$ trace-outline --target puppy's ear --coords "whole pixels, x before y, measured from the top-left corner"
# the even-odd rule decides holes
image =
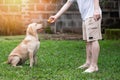
[[[27,32],[29,35],[36,36],[36,34],[32,28],[31,26],[29,27],[28,28]]]

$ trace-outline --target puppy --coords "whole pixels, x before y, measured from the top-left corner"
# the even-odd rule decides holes
[[[7,63],[10,64],[15,67],[24,63],[26,63],[24,62],[28,59],[30,59],[30,67],[32,67],[34,63],[35,64],[37,60],[36,57],[37,50],[39,49],[39,47],[40,43],[38,37],[38,30],[41,31],[43,30],[43,28],[42,24],[32,23],[33,24],[29,24],[26,32],[26,36],[24,40],[9,54]]]

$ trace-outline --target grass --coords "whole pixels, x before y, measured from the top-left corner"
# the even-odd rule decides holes
[[[7,60],[8,55],[11,51],[14,48],[20,43],[24,36],[18,36],[14,37],[10,36],[12,37],[0,37],[0,76],[0,80],[119,80],[120,78],[119,73],[120,75],[120,40],[106,40],[100,41],[101,51],[99,57],[98,66],[99,64],[99,71],[91,74],[85,74],[81,73],[85,70],[77,69],[76,68],[81,65],[85,62],[85,43],[82,41],[77,41],[71,40],[73,41],[63,40],[58,41],[52,40],[41,40],[41,46],[37,54],[38,58],[38,64],[33,67],[34,68],[29,68],[29,61],[26,62],[23,66],[23,68],[15,68],[7,64],[3,64],[3,62]]]

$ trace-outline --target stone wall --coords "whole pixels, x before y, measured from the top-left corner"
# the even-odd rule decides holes
[[[120,23],[120,17],[119,13],[120,9],[119,11],[120,4],[118,4],[120,1],[118,0],[106,0],[108,1],[102,0],[104,2],[101,2],[101,7],[103,11],[103,17],[102,26],[109,26],[116,23]],[[114,26],[113,25],[113,27],[114,27]]]
[[[80,16],[78,9],[77,3],[76,2],[70,7],[68,11],[63,14],[57,21],[55,24],[51,24],[47,23],[47,18],[48,20],[49,16],[53,15],[64,5],[67,0],[0,0],[0,14],[5,16],[10,15],[14,17],[15,16],[20,17],[20,21],[21,21],[26,25],[32,22],[34,22],[43,23],[45,27],[51,26],[51,29],[55,32],[53,33],[60,32],[66,32],[81,33],[82,30],[81,29],[82,22]],[[104,0],[101,2],[101,6],[103,11],[103,17],[102,26],[108,26],[114,23],[119,22],[120,22],[118,6],[118,0]]]
[[[68,32],[77,33],[81,33],[82,29],[81,30],[82,26],[81,28],[82,22],[78,8],[78,6],[76,2],[74,2],[71,6],[59,19],[56,23],[56,32]],[[60,8],[64,5],[67,0],[63,0],[65,1],[61,3],[62,5],[61,4]]]

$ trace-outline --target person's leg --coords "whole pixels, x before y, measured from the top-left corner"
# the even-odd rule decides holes
[[[77,68],[85,69],[83,68],[88,68],[90,66],[91,60],[91,42],[86,42],[86,60],[85,64],[84,64]]]
[[[101,32],[101,19],[100,19],[97,21],[94,20],[94,18],[89,18],[84,21],[83,30],[83,40],[85,40],[89,43],[91,43],[87,45],[87,43],[86,46],[87,46],[86,49],[86,57],[87,55],[86,59],[86,63],[90,61],[90,63],[89,68],[84,71],[85,72],[93,72],[98,70],[97,64],[98,58],[99,53],[100,49],[99,45],[98,40],[102,39]]]
[[[95,71],[98,71],[98,66],[97,65],[99,53],[100,50],[99,43],[98,41],[92,41],[91,45],[92,44],[91,50],[92,54],[90,67],[83,72],[86,72],[91,73]]]

